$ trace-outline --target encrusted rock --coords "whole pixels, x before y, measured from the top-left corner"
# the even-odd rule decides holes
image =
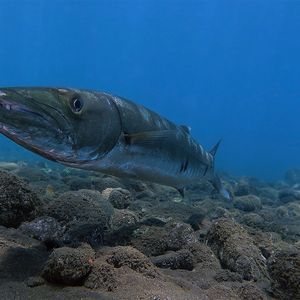
[[[91,289],[100,289],[110,291],[114,291],[118,286],[118,275],[115,268],[111,265],[99,259],[98,259],[94,262],[92,270],[86,279],[84,283],[84,286]]]
[[[232,221],[227,219],[220,219],[214,223],[207,236],[208,243],[219,258],[222,264],[231,271],[236,272],[242,275],[245,280],[257,280],[267,276],[266,265],[266,260],[263,256],[258,248],[254,244],[253,240],[243,227]]]
[[[109,228],[110,224],[110,220],[113,214],[114,210],[111,204],[103,198],[100,192],[89,190],[80,190],[78,191],[66,192],[56,199],[50,202],[48,206],[48,215],[55,218],[67,227],[64,237],[65,243],[82,242],[86,242],[93,244],[102,243],[103,232]]]
[[[281,299],[300,299],[300,251],[295,249],[296,250],[278,250],[269,258],[268,263],[268,269],[271,276],[272,285],[272,289],[274,294]]]
[[[65,226],[62,226],[55,218],[49,217],[40,217],[30,222],[26,222],[22,223],[19,229],[25,234],[32,237],[44,242],[57,244],[56,243],[62,238],[65,230]]]
[[[243,196],[237,197],[235,198],[233,203],[234,207],[240,209],[240,210],[249,212],[252,211],[256,211],[262,208],[260,197],[259,199],[257,196],[251,195],[245,195],[247,196]]]
[[[166,228],[167,233],[168,231],[166,238],[167,246],[169,250],[178,250],[189,244],[192,244],[197,242],[198,240],[196,235],[194,231],[190,225],[185,223],[170,223],[165,226]]]
[[[22,222],[27,221],[34,219],[37,215],[41,206],[41,202],[37,196],[30,188],[27,184],[15,176],[8,173],[0,171],[0,225],[3,225],[7,227],[18,227]]]
[[[296,201],[300,201],[300,191],[295,190],[291,189],[286,189],[279,192],[279,199],[281,203],[287,203]]]
[[[90,272],[92,267],[95,253],[90,246],[86,245],[84,247],[78,248],[74,248],[64,247],[55,249],[49,257],[43,270],[42,275],[47,281],[55,283],[61,283],[69,285],[82,285],[84,280]]]
[[[117,268],[121,267],[126,266],[135,271],[141,273],[150,277],[155,277],[157,274],[156,268],[152,263],[149,258],[148,258],[143,254],[134,248],[130,246],[120,246],[111,249],[107,254],[106,261],[110,264]]]
[[[181,269],[192,270],[194,267],[194,258],[191,252],[186,249],[182,249],[177,252],[172,252],[162,255],[154,257],[151,259],[152,263],[158,267],[163,268],[177,269]]]
[[[132,195],[128,190],[120,188],[108,188],[102,191],[102,193],[103,197],[107,199],[113,206],[114,208],[121,209],[126,209],[131,204],[133,200],[133,196]]]

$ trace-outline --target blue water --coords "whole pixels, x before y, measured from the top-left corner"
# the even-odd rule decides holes
[[[193,135],[208,149],[220,138],[224,140],[218,155],[217,168],[239,175],[252,175],[268,179],[280,178],[286,169],[300,166],[300,38],[300,1],[266,1],[257,0],[247,1],[127,0],[63,0],[31,0],[0,0],[0,86],[65,86],[108,91],[139,102],[178,123],[191,126]],[[27,152],[1,136],[0,159],[8,159],[28,157]]]

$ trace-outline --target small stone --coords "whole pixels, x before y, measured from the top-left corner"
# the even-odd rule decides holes
[[[31,276],[33,277],[29,277],[27,281],[27,286],[30,287],[34,287],[43,285],[45,282],[45,281],[42,277],[36,276]]]

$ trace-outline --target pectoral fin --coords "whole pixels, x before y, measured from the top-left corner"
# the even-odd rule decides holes
[[[157,143],[176,137],[177,130],[163,130],[161,131],[149,131],[130,134],[124,133],[124,139],[126,144],[129,145],[139,145],[144,146],[153,144],[157,145]]]

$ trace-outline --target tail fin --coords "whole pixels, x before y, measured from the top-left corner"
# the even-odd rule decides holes
[[[212,177],[211,182],[216,190],[224,197],[229,200],[231,199],[231,197],[229,193],[225,188],[223,185],[221,180],[219,176],[215,173],[214,173]],[[220,144],[222,140],[220,139],[216,144],[209,152],[213,157],[214,158],[216,154]],[[214,164],[213,167],[214,169]]]

